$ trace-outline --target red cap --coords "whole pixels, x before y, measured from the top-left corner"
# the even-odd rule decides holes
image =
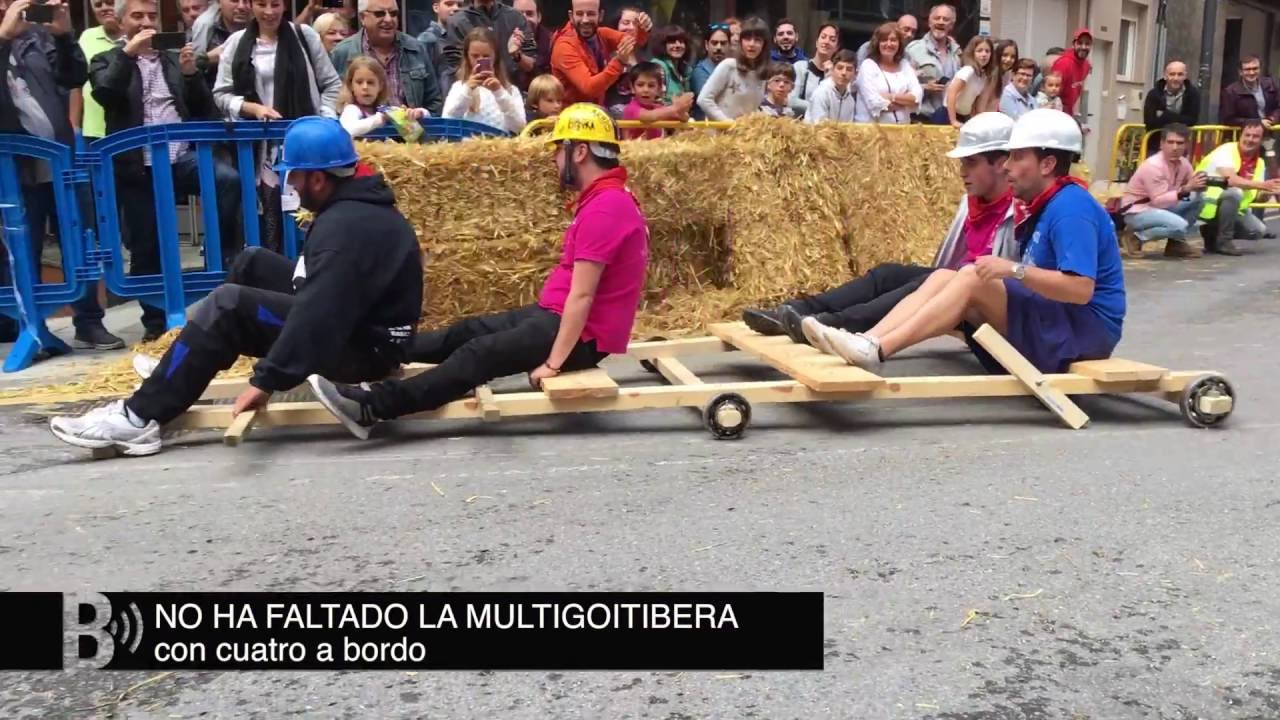
[[[1072,37],[1073,42],[1077,40],[1081,37],[1086,35],[1093,39],[1093,34],[1088,28],[1082,27],[1075,31]]]

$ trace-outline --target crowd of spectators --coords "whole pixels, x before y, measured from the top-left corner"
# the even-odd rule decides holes
[[[513,134],[577,101],[600,104],[621,120],[732,120],[756,112],[807,123],[832,122],[961,124],[975,114],[995,110],[1016,118],[1035,108],[1050,107],[1075,115],[1090,68],[1091,32],[1076,30],[1068,48],[1050,48],[1041,61],[1021,55],[1016,41],[977,36],[962,48],[953,35],[957,12],[944,2],[930,8],[922,34],[918,17],[908,14],[880,25],[858,49],[843,48],[836,24],[819,25],[808,53],[793,21],[727,18],[703,28],[657,27],[641,9],[623,6],[607,21],[599,0],[573,0],[565,24],[547,23],[536,0],[433,0],[434,20],[409,23],[425,30],[414,36],[404,32],[399,0],[312,0],[291,20],[284,0],[179,0],[186,44],[176,50],[155,50],[150,41],[159,32],[156,0],[91,0],[95,25],[74,40],[66,0],[48,0],[56,12],[51,23],[28,23],[23,15],[33,0],[1,0],[0,65],[9,81],[0,89],[0,131],[26,133],[70,143],[76,131],[89,141],[129,127],[189,120],[271,120],[316,115],[336,117],[353,136],[363,136],[388,123],[393,112],[411,120],[430,116],[469,119]],[[1259,120],[1267,131],[1280,120],[1280,86],[1262,75],[1257,57],[1243,61],[1240,80],[1221,91],[1221,123],[1235,125]],[[1182,62],[1173,61],[1146,100],[1144,118],[1151,129],[1195,124],[1202,102]],[[281,243],[281,180],[272,169],[276,150],[265,144],[254,153],[261,235],[268,248]],[[239,172],[220,154],[215,170],[223,261],[230,262],[241,244]],[[123,213],[134,273],[157,272],[155,217],[146,203],[132,203],[143,209]],[[22,167],[27,216],[34,228],[47,225],[53,209],[51,177],[34,162]],[[78,346],[115,347],[120,342],[102,328],[102,312],[93,296],[74,306]],[[131,196],[151,198],[150,151],[141,150],[117,161],[116,173]],[[178,193],[199,193],[192,149],[176,142],[168,150]],[[148,338],[163,331],[163,316],[157,308],[143,308]],[[1157,217],[1164,227],[1177,224],[1144,202],[1143,232]],[[642,129],[627,133],[637,138],[660,138],[664,130]],[[7,258],[0,257],[0,282],[8,280]]]

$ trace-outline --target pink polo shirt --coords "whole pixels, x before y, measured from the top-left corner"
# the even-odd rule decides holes
[[[595,340],[598,351],[613,354],[622,354],[626,352],[644,286],[648,259],[648,238],[647,221],[629,192],[620,188],[608,188],[596,193],[580,208],[565,234],[561,259],[546,281],[539,298],[539,306],[561,315],[570,290],[574,263],[581,260],[599,263],[605,266],[582,334],[582,340]]]

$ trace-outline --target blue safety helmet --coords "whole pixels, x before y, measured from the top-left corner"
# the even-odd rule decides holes
[[[317,116],[308,116],[293,121],[287,131],[280,160],[274,167],[277,172],[286,173],[292,170],[324,170],[354,166],[359,159],[351,137],[338,121]]]

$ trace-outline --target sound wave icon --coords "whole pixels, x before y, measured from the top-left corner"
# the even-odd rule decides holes
[[[142,614],[135,602],[131,602],[106,625],[105,629],[115,642],[117,646],[127,647],[131,653],[136,652],[140,645],[143,633]]]

